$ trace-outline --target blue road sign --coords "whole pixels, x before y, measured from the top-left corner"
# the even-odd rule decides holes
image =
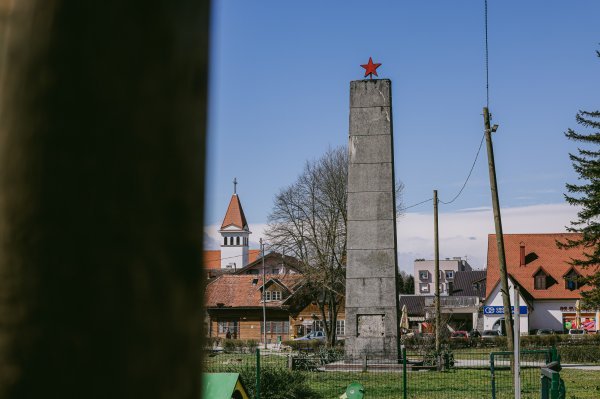
[[[500,315],[504,314],[504,307],[502,306],[484,306],[483,311],[484,315]],[[528,314],[528,310],[527,306],[520,306],[520,314],[525,315],[523,314]],[[514,306],[511,306],[511,313],[514,314]]]

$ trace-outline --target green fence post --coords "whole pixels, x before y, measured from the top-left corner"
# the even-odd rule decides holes
[[[541,380],[541,399],[551,399],[549,398],[549,394],[548,379],[543,375],[542,375]]]
[[[496,399],[495,379],[494,357],[494,355],[492,352],[490,355],[490,363],[491,379],[492,399]]]
[[[255,399],[260,399],[260,350],[258,347],[256,350],[256,384],[255,395]]]
[[[402,357],[403,367],[402,365],[403,370],[402,374],[403,382],[403,399],[407,399],[407,361],[406,348],[402,347],[401,351]]]
[[[550,395],[551,399],[559,399],[560,385],[560,377],[559,373],[553,373],[552,376]]]
[[[554,346],[552,346],[550,350],[551,352],[551,361],[559,361],[559,358],[557,348]]]

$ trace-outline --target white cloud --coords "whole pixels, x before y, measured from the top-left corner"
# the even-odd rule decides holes
[[[470,264],[476,268],[486,267],[487,235],[495,233],[493,213],[490,208],[464,210],[439,214],[440,257],[467,256]],[[512,233],[547,233],[564,232],[567,225],[576,218],[577,209],[567,204],[543,204],[537,205],[509,208],[502,208],[503,233],[507,234]],[[399,262],[400,269],[412,273],[413,260],[417,258],[433,259],[433,214],[407,213],[397,222]]]
[[[470,264],[476,268],[486,267],[487,235],[495,233],[492,209],[486,207],[463,209],[458,211],[439,214],[440,258],[460,256],[467,256]],[[564,232],[567,225],[576,218],[577,208],[566,204],[541,204],[535,205],[502,209],[503,230],[505,234],[514,233],[551,233]],[[433,259],[433,215],[429,213],[405,213],[398,221],[397,233],[398,243],[398,261],[401,270],[412,273],[414,259],[420,258]],[[218,249],[221,241],[218,225],[205,226],[205,249]],[[259,248],[259,238],[264,237],[265,224],[251,224],[250,248]]]

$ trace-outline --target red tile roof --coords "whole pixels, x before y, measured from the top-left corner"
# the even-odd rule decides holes
[[[204,250],[203,253],[203,258],[204,264],[203,262],[204,269],[221,269],[221,250]]]
[[[575,239],[581,235],[574,233],[557,233],[555,234],[505,234],[504,239],[507,273],[513,277],[535,299],[571,299],[580,298],[580,292],[591,289],[587,285],[578,290],[568,290],[565,286],[564,276],[572,267],[568,262],[572,259],[580,258],[584,252],[582,248],[559,249],[555,241],[564,241],[568,238]],[[488,297],[500,280],[497,248],[496,235],[491,233],[488,237],[487,270],[487,281],[486,290]],[[533,275],[541,268],[557,282],[544,290],[535,290]],[[521,242],[525,247],[526,259],[531,260],[524,266],[520,266],[520,250]],[[584,269],[580,267],[575,267],[576,271],[583,276],[593,274],[598,269],[594,268]]]
[[[260,286],[262,286],[262,280],[261,276],[251,275],[234,275],[229,274],[218,277],[207,284],[205,299],[205,305],[208,308],[221,307],[227,308],[238,307],[262,307]],[[266,275],[267,280],[271,279],[275,279],[293,293],[302,281],[303,276],[299,275]],[[283,300],[281,301],[270,301],[266,302],[266,307],[281,307]],[[256,284],[253,284],[253,280],[256,280]]]
[[[233,226],[237,227],[241,229],[247,228],[248,226],[239,198],[237,194],[233,194],[230,201],[227,211],[222,224],[221,229],[223,229],[229,226]]]
[[[205,270],[216,269],[221,269],[221,250],[204,250],[203,253],[203,257],[204,263],[203,265]],[[248,255],[248,264],[249,264],[257,260],[260,254],[260,250],[256,249],[250,249]]]

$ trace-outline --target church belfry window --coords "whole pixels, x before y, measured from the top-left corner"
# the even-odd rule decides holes
[[[227,244],[227,237],[224,237],[224,244],[222,244],[226,246]]]

